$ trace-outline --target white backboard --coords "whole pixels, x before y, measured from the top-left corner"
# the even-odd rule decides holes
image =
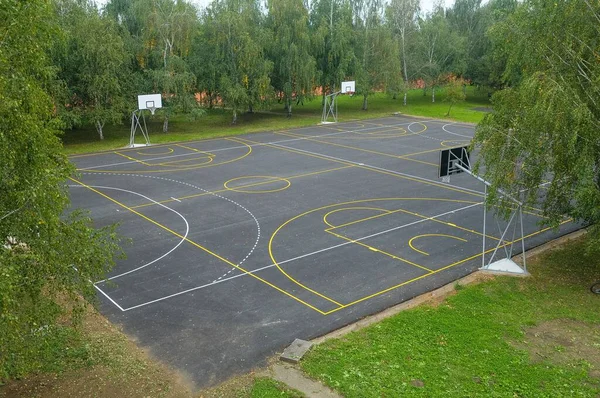
[[[141,110],[153,108],[157,109],[162,107],[162,103],[161,94],[148,94],[146,95],[138,95],[138,109]]]
[[[355,81],[343,81],[341,85],[341,90],[342,94],[353,93],[355,92]]]

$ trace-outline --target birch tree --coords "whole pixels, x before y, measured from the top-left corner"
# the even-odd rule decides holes
[[[356,74],[357,90],[363,97],[362,110],[368,110],[368,97],[376,90],[387,90],[402,82],[400,63],[398,53],[398,46],[392,36],[390,27],[384,24],[383,13],[383,2],[379,0],[360,0],[362,8],[352,7],[359,13],[356,17],[355,29],[356,39],[357,70]]]
[[[541,205],[546,224],[556,226],[566,216],[591,225],[591,248],[598,249],[600,245],[600,156],[600,71],[598,41],[600,34],[600,4],[588,0],[576,1],[557,0],[550,5],[544,0],[527,0],[504,24],[506,28],[496,40],[504,42],[508,52],[507,73],[511,73],[512,65],[521,65],[521,85],[500,91],[493,98],[495,112],[487,115],[477,128],[474,142],[482,148],[480,166],[485,166],[485,175],[495,189],[500,188],[529,204]],[[490,203],[502,202],[502,198],[492,195]]]
[[[424,93],[428,85],[432,90],[432,102],[435,102],[435,89],[441,77],[448,73],[453,73],[458,75],[462,75],[466,69],[465,58],[465,40],[455,32],[452,31],[444,14],[444,8],[438,7],[427,18],[420,20],[420,28],[418,36],[419,44],[420,67],[418,71],[418,76],[424,80],[425,84]]]
[[[270,58],[274,62],[274,67],[271,80],[275,89],[282,94],[288,117],[292,116],[292,106],[294,99],[298,104],[306,98],[311,98],[316,74],[316,62],[311,53],[311,42],[308,21],[308,11],[301,0],[267,0],[268,9],[267,26],[271,30],[272,38],[268,51]]]
[[[408,42],[412,37],[417,28],[417,20],[419,12],[419,0],[391,0],[388,10],[388,17],[396,35],[399,37],[400,52],[405,86],[409,81],[407,54],[407,50]],[[404,93],[403,104],[407,105],[407,97],[408,87],[404,86]]]
[[[327,92],[331,93],[337,91],[341,82],[351,75],[355,57],[352,45],[352,12],[349,1],[344,0],[318,0],[313,3],[310,17],[311,23],[312,46],[316,59],[320,85],[322,90],[323,100]]]

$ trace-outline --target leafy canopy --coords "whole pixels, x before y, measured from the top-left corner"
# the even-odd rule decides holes
[[[66,300],[80,309],[82,303],[79,296],[93,297],[94,289],[90,281],[102,277],[107,269],[112,264],[118,241],[112,228],[92,229],[90,219],[76,213],[62,217],[69,202],[65,182],[74,170],[62,151],[59,135],[61,123],[54,115],[55,106],[47,93],[54,81],[55,69],[50,66],[47,55],[50,45],[56,38],[57,31],[51,23],[53,11],[49,2],[43,0],[31,1],[5,0],[0,11],[0,131],[0,380],[18,375],[36,368],[38,352],[29,350],[37,342],[50,340],[59,328],[57,320],[63,313],[63,307],[56,303]]]
[[[486,116],[477,129],[475,142],[482,147],[482,159],[480,163],[493,186],[520,196],[529,204],[538,203],[540,196],[547,224],[556,225],[567,215],[585,223],[595,224],[595,237],[591,244],[598,248],[600,213],[600,64],[599,42],[600,38],[600,6],[599,2],[557,0],[550,3],[542,0],[530,0],[523,3],[514,15],[495,30],[503,36],[495,38],[506,42],[508,55],[504,78],[512,82],[521,82],[518,86],[506,89],[496,94],[493,98],[495,112]]]

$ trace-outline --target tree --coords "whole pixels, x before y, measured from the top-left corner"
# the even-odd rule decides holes
[[[447,82],[445,87],[446,91],[446,95],[444,101],[451,103],[445,116],[447,117],[451,115],[450,114],[452,107],[456,104],[460,102],[464,102],[466,98],[465,88],[466,84],[465,80],[452,75],[450,75]]]
[[[193,110],[196,105],[194,98],[195,76],[190,71],[186,60],[189,55],[194,36],[197,31],[197,12],[193,5],[183,0],[135,0],[128,8],[119,1],[114,4],[107,5],[107,10],[116,17],[125,16],[122,20],[135,31],[129,32],[134,36],[137,46],[136,59],[140,67],[150,79],[152,91],[161,92],[163,97],[163,132],[167,133],[170,115],[175,111],[182,111],[187,112]]]
[[[358,90],[363,96],[363,110],[368,110],[368,96],[378,89],[392,90],[398,87],[402,82],[400,62],[397,42],[393,39],[390,27],[384,24],[383,15],[383,3],[379,0],[368,0],[362,3],[362,8],[356,9],[360,12],[357,17],[355,26],[357,38],[356,42],[357,66],[356,78]]]
[[[80,297],[94,298],[94,288],[90,280],[100,280],[113,263],[118,241],[112,227],[97,230],[91,227],[91,220],[78,213],[63,214],[69,202],[64,181],[75,171],[62,151],[59,135],[60,120],[54,114],[55,107],[48,93],[49,87],[55,84],[55,69],[50,65],[48,54],[51,44],[58,39],[50,1],[38,0],[26,1],[6,0],[0,8],[0,116],[0,235],[0,368],[0,381],[34,369],[43,352],[40,348],[60,335],[65,328],[64,321],[58,322],[58,318],[67,315],[63,306],[58,304],[66,301],[76,309],[84,305]]]
[[[485,168],[485,175],[495,189],[502,189],[528,204],[541,204],[546,224],[557,226],[565,215],[592,226],[591,247],[600,248],[600,142],[598,133],[600,126],[600,69],[597,39],[600,34],[600,4],[585,0],[576,2],[561,0],[550,3],[540,0],[527,0],[506,22],[505,39],[508,55],[506,73],[512,73],[512,65],[521,65],[520,86],[505,89],[495,94],[493,98],[495,112],[486,116],[477,128],[475,143],[481,146],[480,169]],[[491,195],[490,203],[503,202],[497,195]]]
[[[335,0],[320,0],[313,3],[310,18],[313,52],[316,59],[320,85],[322,90],[323,100],[326,94],[339,90],[339,84],[352,74],[351,68],[354,63],[354,54],[352,46],[352,12],[349,1]]]
[[[407,50],[408,42],[417,28],[417,19],[419,11],[419,0],[392,0],[387,10],[388,16],[395,33],[399,37],[400,51],[402,62],[402,69],[404,76],[404,82],[406,86],[409,81],[407,54]],[[407,105],[407,97],[408,87],[404,87],[404,93],[403,104]]]
[[[121,123],[126,110],[126,78],[130,73],[127,69],[129,56],[117,31],[115,23],[110,19],[99,15],[94,5],[90,3],[66,0],[61,2],[62,9],[59,13],[59,20],[66,37],[66,43],[56,61],[60,66],[59,78],[65,82],[68,104],[65,110],[69,113],[75,113],[95,126],[101,140],[104,139],[103,128],[106,122]]]
[[[505,69],[506,61],[506,47],[502,44],[503,38],[497,37],[499,45],[494,44],[497,29],[506,18],[513,13],[518,3],[514,0],[492,0],[479,8],[472,11],[477,21],[472,30],[468,31],[467,42],[467,59],[464,77],[477,86],[486,86],[496,88],[502,87],[503,83],[501,76]],[[457,17],[453,23],[453,29],[457,30],[456,24],[460,23]]]
[[[273,74],[271,80],[275,89],[282,93],[288,117],[292,116],[292,102],[294,98],[299,104],[305,98],[311,98],[316,70],[316,63],[314,58],[311,54],[311,47],[308,23],[308,12],[301,0],[268,0],[267,5],[268,10],[267,25],[271,31],[272,39],[268,51],[270,58],[274,64]]]
[[[445,17],[443,8],[438,7],[425,19],[420,21],[420,28],[418,37],[419,43],[418,48],[422,49],[419,53],[421,59],[418,74],[425,82],[426,86],[432,87],[432,102],[435,102],[435,88],[441,77],[449,73],[453,73],[457,75],[463,75],[465,68],[465,63],[464,54],[465,42],[463,38],[451,30],[447,20]]]
[[[224,104],[232,109],[233,117],[232,124],[237,123],[237,114],[243,107],[247,107],[250,112],[258,105],[266,100],[272,91],[270,85],[269,74],[272,68],[272,63],[264,57],[263,45],[268,42],[266,33],[261,24],[262,18],[257,1],[252,0],[225,0],[221,2],[214,2],[205,12],[203,19],[203,31],[205,35],[200,39],[215,50],[211,53],[197,54],[199,59],[214,58],[205,62],[211,67],[218,65],[211,77],[217,85],[219,94]],[[211,83],[207,81],[209,88]]]

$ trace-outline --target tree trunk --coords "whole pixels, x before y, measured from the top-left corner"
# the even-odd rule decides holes
[[[405,91],[404,96],[403,103],[405,107],[407,103],[407,94]]]
[[[453,105],[453,103],[451,103],[451,104],[448,111],[445,116],[447,117],[450,116],[451,109]]]
[[[237,122],[237,112],[235,108],[233,111],[233,114],[232,125],[235,125]]]
[[[252,114],[254,113],[253,111],[253,107],[252,103],[249,104],[248,113]]]
[[[96,126],[97,131],[99,135],[100,140],[102,140],[104,139],[103,132],[103,127],[104,123],[101,123],[98,119],[95,124]]]
[[[427,94],[427,88],[426,84],[424,84],[423,89],[423,96],[426,96]]]
[[[292,107],[291,100],[289,97],[287,100],[287,118],[291,118],[292,114]]]
[[[432,103],[435,103],[435,87],[432,87]]]
[[[169,120],[167,115],[165,115],[163,125],[163,133],[167,133],[168,131],[168,126]]]
[[[368,108],[368,94],[364,94],[363,97],[363,103],[362,110],[365,110],[365,112]]]

